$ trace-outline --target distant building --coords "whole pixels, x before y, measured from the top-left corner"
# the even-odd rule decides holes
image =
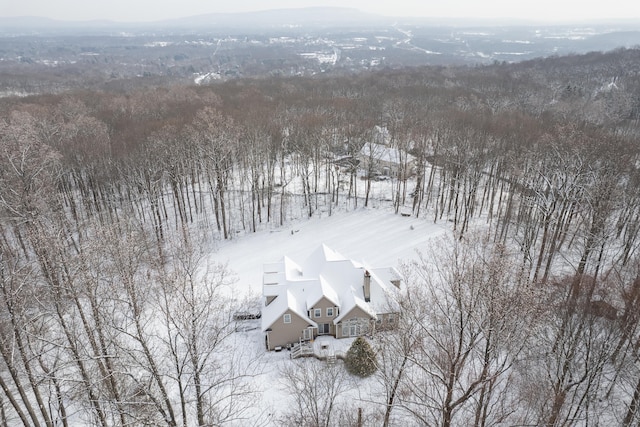
[[[262,327],[265,337],[267,349],[272,350],[302,341],[309,341],[320,335],[330,335],[338,338],[358,336],[372,333],[377,329],[391,328],[396,323],[399,312],[396,296],[401,286],[400,276],[395,268],[370,268],[345,258],[325,245],[321,245],[304,263],[298,264],[285,255],[279,262],[264,264],[263,288]]]
[[[372,142],[366,142],[363,146],[358,155],[360,166],[365,172],[377,174],[390,177],[407,177],[412,175],[415,165],[415,157],[399,149]]]

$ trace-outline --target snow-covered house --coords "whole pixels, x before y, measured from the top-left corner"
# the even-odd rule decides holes
[[[411,175],[415,166],[415,157],[405,151],[385,145],[372,142],[367,142],[362,147],[358,155],[358,159],[362,169],[368,173],[372,172],[391,177],[407,177]]]
[[[267,349],[271,350],[298,342],[311,340],[320,335],[329,335],[339,338],[369,334],[375,330],[392,327],[396,321],[399,310],[396,297],[401,285],[400,275],[395,268],[369,268],[344,257],[323,244],[300,265],[286,255],[278,262],[264,264],[263,286],[262,329],[265,335]]]

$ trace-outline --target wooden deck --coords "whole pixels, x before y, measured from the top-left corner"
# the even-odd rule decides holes
[[[301,340],[301,341],[293,346],[291,350],[290,357],[294,359],[301,357],[314,357],[320,360],[325,360],[331,364],[335,363],[337,359],[344,359],[345,355],[343,351],[337,350],[334,347],[331,342],[324,341],[311,341],[305,342]]]

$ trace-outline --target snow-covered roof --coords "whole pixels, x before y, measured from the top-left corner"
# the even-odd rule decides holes
[[[277,319],[290,309],[311,324],[316,325],[308,316],[308,312],[324,297],[339,307],[340,314],[333,322],[338,323],[357,306],[374,318],[378,314],[390,312],[390,308],[398,308],[393,295],[397,288],[394,284],[401,277],[394,268],[367,268],[362,264],[350,260],[323,244],[301,263],[297,263],[287,256],[283,257],[279,262],[264,264],[263,293],[266,305],[267,296],[271,302],[263,307],[262,320],[263,331],[269,329]],[[367,271],[370,276],[370,302],[365,301],[364,288],[364,278]]]
[[[341,307],[339,316],[334,319],[333,323],[337,325],[340,321],[350,313],[354,308],[359,307],[365,312],[369,314],[372,318],[376,318],[376,313],[372,305],[365,301],[363,290],[359,287],[349,287],[343,294],[343,303]]]
[[[340,299],[334,288],[331,285],[323,276],[319,276],[318,283],[316,286],[310,286],[307,295],[307,306],[312,307],[316,305],[322,298],[326,298],[337,306],[341,305],[340,304]]]
[[[261,319],[262,321],[262,330],[265,331],[271,327],[276,321],[288,311],[291,311],[305,320],[311,325],[317,327],[315,322],[308,318],[306,311],[306,307],[303,289],[298,287],[289,287],[285,285],[271,285],[269,291],[272,291],[277,289],[278,293],[276,297],[267,307],[263,307]]]
[[[346,261],[344,257],[323,243],[302,263],[304,270],[306,276],[318,276],[321,270],[325,267],[327,262]]]
[[[398,271],[392,267],[387,268],[376,268],[368,270],[372,277],[371,294],[370,303],[378,314],[384,313],[397,312],[399,311],[398,295],[399,289],[394,283],[400,283],[401,277]],[[379,286],[379,283],[384,283],[386,286]]]
[[[376,160],[386,162],[392,164],[400,164],[402,159],[407,162],[412,162],[415,160],[414,156],[396,148],[390,147],[389,146],[372,142],[369,142],[364,144],[360,152],[361,156],[366,158],[371,157]]]

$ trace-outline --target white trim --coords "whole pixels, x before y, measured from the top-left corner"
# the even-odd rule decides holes
[[[291,322],[291,314],[288,313],[283,315],[283,322],[286,324],[290,324]]]
[[[314,334],[313,333],[313,329],[315,328],[309,327],[308,327],[304,329],[303,334],[303,339],[307,341],[313,339]]]
[[[342,327],[342,337],[354,337],[363,335],[369,332],[369,323],[367,319],[359,318],[352,318],[348,320],[341,323]]]

